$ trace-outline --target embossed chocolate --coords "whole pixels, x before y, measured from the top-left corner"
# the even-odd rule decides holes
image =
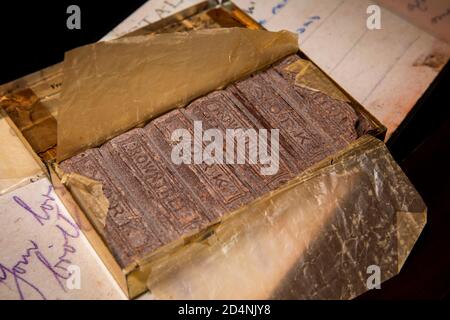
[[[218,129],[225,133],[227,129],[249,128],[256,129],[260,129],[264,127],[257,126],[250,121],[235,104],[228,91],[216,91],[203,98],[197,100],[181,111],[192,121],[202,121],[204,127]],[[284,151],[280,151],[280,166],[277,175],[261,175],[260,171],[261,164],[251,164],[248,158],[248,152],[244,152],[242,156],[246,158],[247,166],[235,165],[229,166],[234,170],[241,180],[248,181],[254,193],[260,194],[275,189],[285,182],[294,177],[295,169],[290,170],[283,159]],[[236,157],[239,150],[226,150],[227,153],[232,153],[231,156]],[[244,149],[248,150],[249,147]]]
[[[143,128],[136,128],[109,141],[99,148],[89,150],[61,163],[60,167],[66,172],[74,172],[102,182],[105,194],[110,203],[104,234],[105,240],[123,267],[173,241],[193,234],[220,220],[225,215],[267,193],[276,189],[312,165],[342,149],[362,134],[360,123],[365,120],[347,103],[335,100],[321,93],[295,86],[295,78],[283,67],[299,58],[291,56],[275,66],[229,86],[224,90],[214,92],[194,101],[186,107],[172,111],[153,120]],[[242,164],[200,163],[176,164],[171,161],[171,153],[175,143],[172,139],[172,133],[178,129],[184,129],[193,134],[195,121],[201,121],[204,129],[217,129],[224,133],[228,129],[279,129],[280,136],[279,157],[279,168],[275,175],[262,175],[260,171],[261,164],[246,162]],[[223,149],[225,154],[235,156],[234,151]],[[248,160],[249,155],[245,153],[240,155]]]

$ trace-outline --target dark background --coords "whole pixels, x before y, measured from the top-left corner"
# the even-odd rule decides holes
[[[128,16],[146,2],[145,0],[110,1],[100,0],[66,0],[8,1],[2,0],[0,4],[0,84],[14,80],[20,77],[59,62],[63,61],[65,51],[99,40]],[[77,4],[81,10],[81,30],[69,30],[66,26],[66,21],[69,16],[66,12],[68,5]]]
[[[411,113],[387,143],[390,150],[425,201],[429,209],[427,225],[400,274],[382,285],[382,289],[368,292],[358,299],[403,299],[407,298],[450,299],[450,65],[448,64],[415,107]],[[146,1],[144,0],[110,1],[97,0],[93,1],[68,1],[64,0],[48,1],[7,2],[3,0],[0,5],[0,84],[7,82],[62,61],[65,51],[100,39]],[[81,7],[81,30],[67,30],[66,25],[66,8],[73,3]]]

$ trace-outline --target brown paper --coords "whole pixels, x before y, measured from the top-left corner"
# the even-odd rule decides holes
[[[156,298],[171,299],[351,299],[368,290],[367,283],[371,283],[371,266],[380,267],[380,281],[385,281],[398,273],[424,226],[426,221],[426,208],[420,197],[391,156],[382,142],[372,137],[365,136],[353,144],[352,148],[338,155],[330,163],[323,162],[290,182],[288,186],[237,211],[227,220],[211,229],[209,233],[187,243],[170,254],[142,264],[140,268],[150,270],[147,285]]]
[[[225,29],[203,30],[186,33],[165,34],[142,37],[132,37],[85,46],[71,51],[66,54],[64,65],[64,80],[61,95],[61,106],[58,112],[58,141],[57,158],[59,162],[87,148],[96,146],[115,136],[149,120],[171,109],[183,106],[192,100],[269,65],[279,59],[298,50],[297,36],[286,31],[272,32],[235,28]]]

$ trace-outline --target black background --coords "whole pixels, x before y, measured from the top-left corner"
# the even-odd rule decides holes
[[[0,48],[1,52],[0,69],[0,84],[13,80],[30,73],[59,62],[63,60],[65,51],[86,44],[98,41],[112,29],[143,4],[145,0],[108,1],[102,0],[81,0],[9,1],[2,0],[0,4]],[[69,30],[66,26],[66,21],[69,16],[66,12],[67,8],[71,3],[79,6],[81,10],[81,30]]]
[[[419,298],[448,299],[450,295],[450,65],[447,65],[439,76],[387,144],[392,153],[424,199],[429,209],[428,224],[400,274],[382,285],[382,289],[368,292],[358,299]],[[7,82],[62,61],[65,51],[100,39],[146,1],[144,0],[110,1],[74,1],[59,0],[55,1],[17,1],[11,2],[1,1],[0,8],[0,84]],[[73,3],[81,7],[81,30],[68,30],[66,26],[67,7]]]

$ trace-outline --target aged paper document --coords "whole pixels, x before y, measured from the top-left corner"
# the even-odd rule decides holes
[[[450,45],[421,29],[422,23],[415,25],[409,21],[426,20],[427,13],[418,11],[408,21],[387,9],[381,7],[381,30],[371,30],[367,29],[368,7],[378,3],[365,0],[262,0],[258,1],[244,0],[232,1],[270,31],[285,29],[299,33],[299,48],[311,59],[388,128],[387,138],[394,132],[429,86],[449,59],[450,53]],[[442,23],[450,17],[445,15],[446,10],[436,11],[435,15],[442,16]],[[429,10],[434,9],[433,2],[449,3],[445,1],[428,1]],[[438,25],[431,24],[436,30],[435,35],[443,32]],[[417,1],[396,1],[404,4],[408,10],[407,5]],[[392,1],[380,1],[384,4]],[[446,29],[446,34],[450,33],[450,29]]]
[[[203,1],[204,0],[152,0],[145,3],[100,40],[105,41],[115,39],[140,28],[188,8]]]
[[[0,237],[0,299],[124,299],[124,295],[84,236],[80,227],[72,218],[54,192],[53,187],[47,179],[44,178],[8,193],[0,196],[0,222],[2,226]]]

